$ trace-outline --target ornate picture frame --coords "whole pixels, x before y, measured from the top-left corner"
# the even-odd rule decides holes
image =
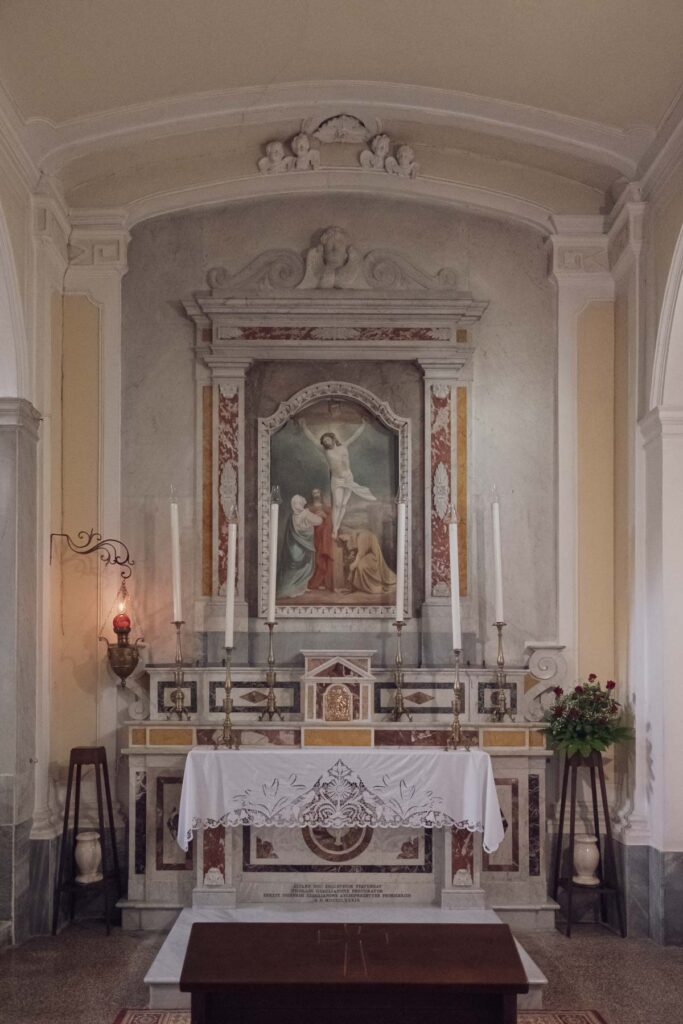
[[[273,469],[281,470],[276,452],[273,466],[273,438],[292,423],[309,434],[300,441],[305,451],[313,451],[318,439],[305,427],[305,410],[319,408],[321,403],[327,402],[343,411],[353,404],[377,435],[392,438],[395,462],[390,475],[384,474],[383,505],[386,509],[389,500],[387,478],[395,483],[396,491],[406,498],[407,514],[404,607],[408,616],[412,614],[411,559],[411,476],[410,472],[411,422],[395,413],[388,404],[369,391],[357,385],[339,381],[324,381],[304,388],[282,403],[272,416],[258,419],[258,613],[263,617],[267,611],[269,534],[270,528],[269,504],[272,487],[283,483],[273,477]],[[383,587],[388,593],[359,597],[355,604],[353,594],[333,597],[322,588],[319,601],[313,591],[298,599],[278,597],[276,612],[278,618],[378,618],[392,620],[395,615],[395,589],[392,604],[388,603],[390,587]],[[362,534],[370,539],[381,563],[385,581],[390,581],[394,574],[384,561],[376,537],[371,530],[356,530],[356,537]],[[279,551],[283,550],[291,497],[285,492],[286,501],[281,505]],[[344,534],[345,524],[339,527],[339,512],[328,507],[325,511],[339,531],[337,546],[350,543]],[[358,478],[356,492],[362,496],[358,506],[363,507],[363,495],[369,495],[367,505],[374,503],[375,497],[365,485],[374,481]],[[324,451],[310,456],[325,466]],[[374,558],[373,571],[377,572]]]

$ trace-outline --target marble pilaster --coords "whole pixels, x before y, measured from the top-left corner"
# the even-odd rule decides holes
[[[36,495],[37,473],[36,455],[39,415],[27,400],[0,397],[0,520],[4,525],[0,538],[0,575],[3,580],[0,617],[0,918],[12,921],[13,941],[18,942],[29,936],[29,838],[33,808],[33,765],[35,757],[36,545]]]

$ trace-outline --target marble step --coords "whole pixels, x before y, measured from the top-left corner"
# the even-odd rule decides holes
[[[196,922],[236,921],[266,923],[304,922],[311,923],[455,923],[459,924],[480,923],[500,923],[500,917],[491,909],[445,910],[435,906],[399,907],[336,907],[268,905],[255,905],[232,908],[189,908],[183,909],[145,977],[149,992],[149,1007],[153,1009],[187,1009],[190,1005],[190,995],[179,991],[179,980],[192,925]],[[537,1009],[541,1007],[543,994],[547,979],[519,942],[515,940],[529,983],[529,993],[518,998],[519,1009]]]

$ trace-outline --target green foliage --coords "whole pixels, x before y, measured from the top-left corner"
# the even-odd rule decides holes
[[[544,731],[553,747],[564,750],[569,757],[576,754],[586,757],[593,751],[604,752],[611,744],[632,738],[632,731],[621,723],[622,706],[611,696],[616,684],[610,679],[603,690],[595,675],[591,674],[587,682],[566,693],[559,687],[555,688],[555,703],[545,716],[548,726]]]

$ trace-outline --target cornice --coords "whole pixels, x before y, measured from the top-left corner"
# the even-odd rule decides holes
[[[29,434],[33,439],[37,439],[41,420],[41,416],[35,408],[27,399],[21,398],[0,396],[0,428],[18,428]]]
[[[640,420],[638,424],[645,448],[660,437],[683,436],[683,407],[657,407],[652,409],[644,416]]]
[[[423,123],[461,127],[559,151],[609,167],[626,176],[633,177],[640,158],[652,139],[651,131],[643,129],[625,130],[526,105],[460,92],[407,84],[358,81],[310,81],[271,86],[251,86],[225,91],[204,93],[130,106],[57,124],[34,117],[22,129],[23,142],[37,164],[51,174],[71,160],[95,149],[128,144],[138,138],[153,138],[193,130],[303,119],[316,114],[325,117],[343,112],[389,119],[418,119]]]

